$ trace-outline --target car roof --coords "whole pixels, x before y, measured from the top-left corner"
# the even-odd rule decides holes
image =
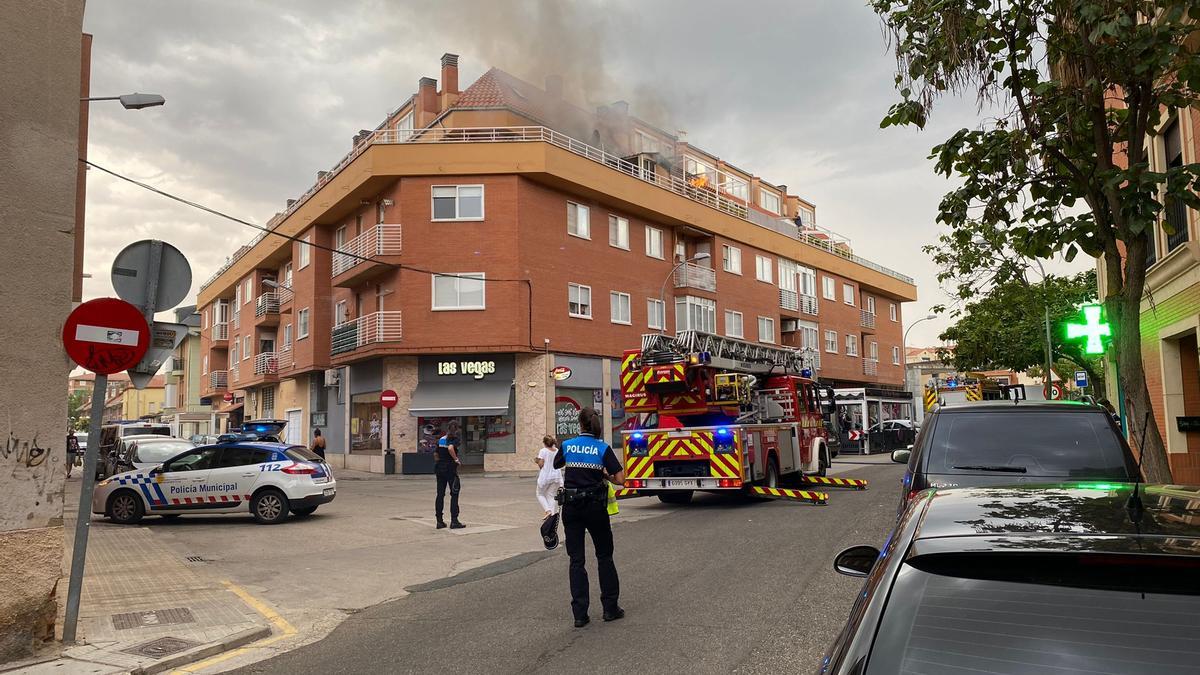
[[[1171,485],[1139,485],[1142,507],[1140,518],[1135,519],[1127,506],[1135,484],[1129,483],[1083,481],[1045,486],[994,487],[927,490],[920,498],[925,502],[924,511],[913,541],[937,541],[941,551],[1063,549],[1079,551],[1094,550],[1126,552],[1147,552],[1150,547],[1158,551],[1200,556],[1200,525],[1193,506],[1200,498],[1200,487]]]
[[[166,436],[159,434],[133,434],[124,436],[119,440],[124,441],[147,441],[151,440],[158,441],[174,441],[191,442],[187,439],[170,436]]]
[[[1104,408],[1084,402],[1076,401],[1024,401],[1016,402],[1004,400],[952,404],[938,407],[935,412],[939,414],[986,411],[995,413],[1008,412],[1028,412],[1032,411],[1043,412],[1049,411],[1066,413],[1071,412],[1081,413],[1088,412],[1107,412]]]

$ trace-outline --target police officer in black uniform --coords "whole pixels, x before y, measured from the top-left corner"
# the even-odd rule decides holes
[[[575,628],[589,624],[589,586],[585,563],[584,532],[590,533],[596,553],[604,621],[621,619],[625,613],[618,603],[619,581],[613,558],[614,545],[607,507],[607,489],[606,480],[616,485],[623,485],[625,476],[622,464],[612,449],[603,441],[601,416],[592,408],[585,408],[579,412],[581,435],[563,442],[553,464],[556,469],[565,467],[562,497],[562,519],[565,531],[566,549],[570,560],[569,577]]]

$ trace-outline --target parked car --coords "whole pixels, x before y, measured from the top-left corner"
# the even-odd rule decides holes
[[[101,428],[96,475],[97,481],[109,475],[105,470],[110,464],[106,459],[117,450],[118,442],[123,438],[136,435],[153,435],[171,437],[171,431],[169,425],[145,421],[126,421],[106,424]]]
[[[122,438],[110,456],[105,458],[108,463],[105,474],[110,476],[134,469],[151,468],[184,451],[197,446],[189,440],[167,436],[149,435],[136,435]]]
[[[866,579],[846,623],[817,668],[821,674],[970,673],[1194,673],[1200,669],[1195,635],[1200,634],[1200,524],[1194,515],[1200,487],[1140,486],[1135,501],[1133,484],[1074,482],[1054,487],[998,487],[924,491],[907,506],[882,551],[871,546],[855,546],[842,551],[833,563],[837,572]]]
[[[892,452],[893,461],[909,465],[902,480],[901,510],[911,497],[928,487],[951,488],[1014,484],[1053,483],[1067,480],[1134,481],[1138,475],[1137,462],[1125,440],[1107,412],[1100,407],[1072,402],[1018,403],[998,401],[939,407],[927,415],[913,447]]]

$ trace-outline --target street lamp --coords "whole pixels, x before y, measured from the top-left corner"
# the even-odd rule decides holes
[[[126,109],[135,110],[151,107],[164,105],[165,99],[163,96],[155,94],[132,93],[118,96],[104,97],[92,97],[82,98],[79,100],[88,102],[114,100],[120,101],[121,105]]]
[[[910,330],[918,324],[924,321],[935,319],[937,315],[932,313],[930,313],[925,317],[916,321],[907,328],[902,338],[902,346],[906,351],[907,345],[907,336]],[[905,355],[905,362],[907,362],[907,355]]]
[[[659,302],[663,309],[663,320],[660,326],[660,334],[665,334],[666,315],[665,306],[665,287],[679,268],[689,263],[710,259],[711,255],[706,252],[701,252],[696,254],[691,258],[680,262],[675,265],[665,279],[660,289]]]

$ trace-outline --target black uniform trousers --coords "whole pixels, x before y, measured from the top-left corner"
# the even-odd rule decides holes
[[[585,503],[565,504],[562,509],[562,521],[564,525],[566,550],[569,557],[569,577],[572,600],[571,605],[575,620],[588,617],[589,603],[589,584],[585,564],[584,532],[590,533],[596,554],[601,594],[601,602],[605,612],[614,613],[618,610],[619,580],[613,558],[614,547],[607,506],[604,500],[593,500]]]
[[[435,466],[435,474],[437,483],[435,509],[436,517],[440,522],[443,518],[445,495],[448,487],[450,492],[450,511],[452,520],[458,520],[459,514],[459,494],[461,485],[457,471],[457,465],[453,463],[444,463],[438,462]]]

